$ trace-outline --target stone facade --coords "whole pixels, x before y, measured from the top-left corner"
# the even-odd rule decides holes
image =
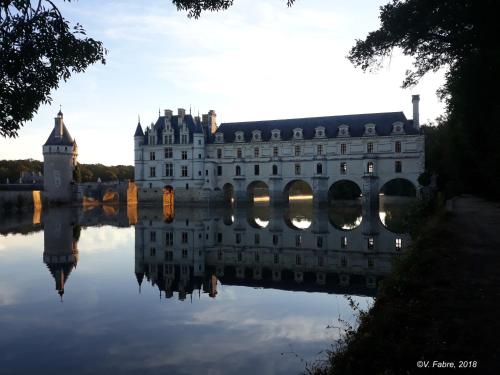
[[[418,96],[413,96],[414,120],[407,120],[402,112],[382,113],[222,124],[217,128],[215,112],[211,111],[201,119],[187,114],[180,108],[176,117],[169,109],[144,131],[139,122],[134,137],[135,169],[135,179],[138,186],[139,201],[161,201],[164,187],[170,186],[174,189],[176,201],[199,201],[222,200],[228,191],[237,202],[246,201],[252,194],[251,190],[258,184],[268,188],[271,203],[286,202],[293,183],[303,181],[311,188],[315,204],[327,201],[330,188],[338,181],[346,180],[354,182],[360,189],[365,197],[378,197],[379,190],[388,182],[395,179],[407,180],[419,191],[418,178],[425,168],[424,137],[420,131],[418,120]]]

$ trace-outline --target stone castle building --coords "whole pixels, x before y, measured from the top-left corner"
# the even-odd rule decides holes
[[[74,179],[73,173],[77,163],[78,150],[76,142],[71,136],[64,123],[63,114],[60,110],[55,119],[54,127],[46,142],[43,146],[44,166],[44,195],[50,202],[67,203],[72,201],[73,193],[73,188],[72,183]]]
[[[334,184],[340,181],[349,181],[358,186],[364,197],[378,197],[379,190],[388,182],[396,179],[409,181],[418,192],[418,177],[424,170],[424,137],[419,128],[419,96],[413,95],[413,120],[408,120],[402,112],[394,112],[263,121],[217,124],[215,111],[211,111],[200,119],[179,109],[176,116],[168,109],[153,123],[144,130],[139,122],[134,135],[135,178],[138,188],[138,201],[160,201],[165,190],[174,192],[176,201],[205,201],[229,199],[239,202],[259,195],[261,191],[266,191],[272,203],[286,202],[292,189],[300,185],[311,193],[315,203],[325,202]]]

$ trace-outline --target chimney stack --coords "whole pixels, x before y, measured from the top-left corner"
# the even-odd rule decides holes
[[[164,116],[169,120],[170,120],[173,114],[173,111],[168,109],[165,109],[164,112]]]
[[[178,123],[179,125],[183,123],[184,121],[185,111],[186,110],[182,108],[178,108]]]
[[[413,111],[413,125],[416,130],[419,130],[419,125],[420,127],[419,120],[419,106],[420,96],[418,95],[412,95]]]
[[[214,110],[210,110],[208,113],[208,124],[211,134],[213,134],[216,132],[217,128],[216,118],[216,114]]]

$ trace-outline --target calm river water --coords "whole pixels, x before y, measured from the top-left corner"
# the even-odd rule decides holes
[[[176,208],[174,213],[160,209],[128,207],[96,207],[92,209],[51,209],[38,212],[0,217],[0,374],[44,373],[93,374],[161,373],[166,374],[291,374],[304,372],[306,363],[322,358],[338,337],[339,330],[327,326],[339,326],[338,318],[354,323],[355,319],[346,297],[350,296],[364,308],[371,304],[379,282],[390,272],[392,259],[408,245],[409,238],[400,222],[406,206],[396,202],[382,206],[380,212],[370,212],[355,204],[318,209],[306,204],[295,204],[283,209],[260,206],[234,209]]]

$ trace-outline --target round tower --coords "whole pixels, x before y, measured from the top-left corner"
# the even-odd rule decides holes
[[[43,147],[44,165],[44,192],[46,197],[50,202],[59,203],[70,203],[72,200],[72,183],[74,180],[74,172],[77,161],[77,146],[64,124],[63,114],[60,110],[55,119],[54,128]]]
[[[142,152],[142,148],[144,141],[144,133],[139,119],[134,136],[134,177],[136,182],[143,180],[143,167]]]

